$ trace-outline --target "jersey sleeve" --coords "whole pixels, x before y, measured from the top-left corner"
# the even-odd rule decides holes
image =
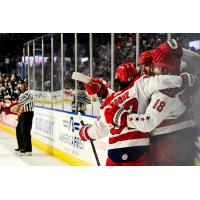
[[[158,75],[160,76],[156,76],[148,78],[144,78],[143,87],[144,92],[145,96],[149,97],[150,96],[156,91],[170,88],[174,88],[181,87],[182,85],[182,78],[180,76],[172,75]]]
[[[127,124],[129,128],[135,128],[140,131],[143,132],[149,132],[155,129],[166,117],[173,107],[174,98],[172,98],[164,94],[159,91],[157,91],[152,95],[152,99],[146,110],[145,114],[129,114],[127,117]]]
[[[100,139],[107,136],[108,134],[109,136],[109,127],[105,120],[103,116],[101,118],[101,116],[99,117],[95,120],[90,128],[89,130],[88,128],[88,134],[90,138],[95,139]]]

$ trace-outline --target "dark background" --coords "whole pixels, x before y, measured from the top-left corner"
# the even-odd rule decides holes
[[[0,68],[3,73],[6,73],[7,71],[16,67],[16,63],[19,61],[21,61],[21,58],[23,54],[23,47],[24,43],[41,36],[46,34],[42,33],[0,33]],[[9,60],[9,63],[5,63],[6,58],[10,59]]]

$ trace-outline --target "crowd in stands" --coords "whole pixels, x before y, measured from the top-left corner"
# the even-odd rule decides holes
[[[141,33],[140,36],[140,52],[141,52],[149,50],[154,49],[162,43],[166,41],[167,41],[167,34],[161,33]]]
[[[104,36],[102,36],[95,34],[93,38],[93,76],[97,76],[102,78],[107,77],[104,79],[108,82],[111,78],[110,76],[111,72],[111,35],[109,34],[104,34]]]
[[[19,93],[18,86],[18,82],[20,78],[20,77],[15,74],[12,74],[11,77],[5,75],[0,73],[0,102],[5,102],[6,99],[8,99],[12,101],[14,101],[18,99]]]
[[[111,34],[93,34],[93,59],[92,63],[93,69],[93,76],[101,77],[109,83],[111,79]],[[136,65],[136,33],[115,33],[114,36],[114,63],[115,69],[121,62],[131,62]],[[162,43],[168,40],[168,33],[139,33],[139,45],[140,43],[139,53],[149,50],[154,49]],[[90,69],[89,42],[88,38],[78,44],[78,71],[86,75],[90,75]],[[64,52],[68,56],[64,63],[64,86],[67,90],[68,88],[74,89],[74,81],[71,81],[71,76],[74,69],[74,54],[68,55],[70,52],[74,52],[74,48],[73,44],[70,45],[65,45],[67,52]],[[181,43],[183,47],[191,50],[200,54],[200,49],[196,49],[189,46],[189,41],[200,40],[200,34],[191,34],[183,33],[185,34],[172,33],[170,37]],[[89,33],[88,35],[84,37],[89,37]],[[68,48],[71,47],[71,49]]]
[[[136,34],[134,33],[129,33],[125,34],[125,33],[121,34],[117,33],[119,34],[115,34],[115,66],[118,66],[121,62],[128,61],[132,62],[136,65]],[[140,33],[139,36],[139,42],[140,44],[139,53],[141,53],[148,50],[154,49],[162,43],[168,40],[168,33]],[[200,34],[184,33],[172,33],[170,37],[181,43],[184,48],[189,49],[199,54],[200,54],[200,47],[198,50],[194,47],[190,47],[189,44],[190,41],[200,40]]]
[[[118,66],[120,63],[129,61],[134,63],[135,65],[136,55],[136,34],[132,33],[128,33],[130,34],[115,34],[115,66]]]
[[[93,49],[92,47],[93,55],[92,65],[93,67],[93,76],[101,77],[108,82],[110,88],[111,78],[111,34],[107,33],[99,34],[93,34]],[[115,69],[121,62],[131,62],[136,65],[136,33],[115,33],[114,36],[114,63]],[[68,40],[68,34],[64,35],[66,40],[64,40],[64,88],[68,93],[70,90],[70,96],[75,87],[75,82],[71,80],[71,76],[75,68],[75,49],[74,45],[73,34],[71,35],[71,39]],[[84,34],[81,39],[79,38],[81,34],[78,37],[78,58],[77,62],[78,72],[84,73],[86,75],[90,75],[90,61],[89,38],[89,34]],[[17,85],[19,78],[15,73],[10,77],[0,73],[0,101],[5,101],[6,97],[7,98],[15,101],[18,96],[19,92],[17,88]],[[160,44],[168,40],[168,33],[139,33],[139,45],[140,43],[139,53],[156,48]],[[185,34],[172,33],[170,37],[181,43],[183,47],[191,50],[195,52],[200,54],[200,49],[196,49],[188,45],[190,41],[200,40],[200,34],[191,34],[183,33]],[[51,92],[51,64],[50,59],[46,59],[44,67],[45,71],[44,76],[44,91]],[[59,76],[61,73],[61,67],[59,70],[60,63],[58,58],[55,64],[53,80],[54,84],[53,90],[56,91],[61,88],[61,79]],[[42,80],[40,71],[42,67],[36,67],[35,72],[36,76],[34,81],[35,89],[39,91],[42,90]],[[84,84],[77,84],[77,89],[81,91],[84,89]],[[31,90],[33,87],[33,79],[29,80]],[[30,73],[33,74],[33,68],[30,68]],[[46,57],[50,57],[49,53]],[[29,76],[33,78],[33,75]]]
[[[97,76],[102,78],[109,82],[111,79],[111,34],[107,33],[101,34],[93,34],[93,58],[92,62],[93,70],[93,76]],[[114,50],[114,63],[115,69],[120,63],[129,61],[136,65],[136,33],[117,33],[113,35],[115,39],[114,42],[115,43]],[[84,38],[80,33],[78,36],[78,71],[87,75],[91,74],[90,73],[90,62],[89,39],[89,34],[84,34]],[[71,81],[71,76],[73,71],[75,70],[74,51],[73,34],[71,38],[72,39],[71,43],[64,44],[65,49],[64,70],[64,87],[67,89],[75,89],[74,81]],[[160,43],[162,43],[168,39],[168,33],[139,33],[139,42],[140,44],[139,53],[142,53],[144,51],[156,48]],[[196,52],[200,54],[200,49],[196,49],[189,46],[189,41],[200,40],[200,34],[188,34],[172,33],[170,38],[173,38],[182,44],[184,48],[186,48]],[[52,63],[45,63],[45,78],[44,91],[51,91],[50,82],[50,70],[47,70],[47,65]],[[41,89],[41,76],[38,76],[39,81],[36,88]],[[56,77],[54,82],[55,86],[60,78]],[[67,38],[67,34],[64,36]]]

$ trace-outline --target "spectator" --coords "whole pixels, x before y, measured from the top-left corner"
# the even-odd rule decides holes
[[[86,93],[84,86],[84,84],[83,83],[79,83],[77,92],[75,91],[77,93],[74,93],[72,104],[72,112],[80,112],[81,114],[85,114],[87,108],[87,104],[91,104],[91,100],[90,99]],[[77,101],[75,104],[75,98],[77,94]]]

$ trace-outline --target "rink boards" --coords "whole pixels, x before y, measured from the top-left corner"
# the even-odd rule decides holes
[[[79,132],[80,124],[76,114],[64,111],[55,110],[49,108],[45,108],[37,106],[35,109],[32,128],[32,141],[34,145],[48,153],[53,155],[63,160],[72,165],[81,166],[93,165],[97,165],[90,143],[81,141],[78,132]],[[9,132],[15,135],[15,128],[17,124],[17,119],[15,115],[8,115],[0,114],[0,127]],[[106,160],[106,156],[107,142],[108,138],[105,138],[94,142],[101,164],[101,165],[105,165]],[[92,116],[83,116],[84,123],[92,123],[96,118]]]

